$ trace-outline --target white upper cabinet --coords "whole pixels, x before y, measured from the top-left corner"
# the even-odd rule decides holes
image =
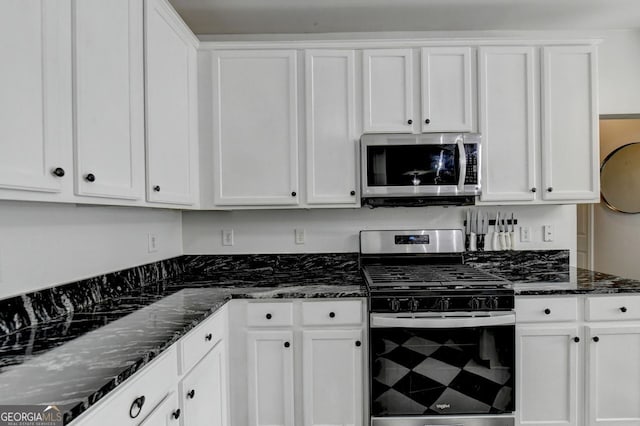
[[[474,100],[473,96],[474,84],[472,77],[472,61],[476,53],[471,47],[431,47],[422,49],[421,65],[422,111],[421,124],[422,132],[435,132],[474,131]]]
[[[413,129],[414,112],[413,107],[413,62],[411,49],[376,49],[376,50],[363,50],[363,98],[364,132],[400,132],[411,133]]]
[[[535,47],[483,47],[479,49],[479,98],[480,132],[482,136],[482,162],[481,167],[482,201],[521,201],[534,200],[536,195],[537,141],[539,123],[537,111],[538,104],[536,94],[537,89],[535,67]]]
[[[542,48],[542,186],[543,200],[579,200],[595,202],[599,201],[599,176],[597,74],[596,48],[592,46],[554,46]]]
[[[212,54],[213,90],[214,201],[215,205],[298,205],[298,165],[297,143],[298,134],[297,63],[295,50],[247,50],[243,51],[217,51]]]
[[[74,137],[76,153],[75,161],[76,195],[129,199],[141,199],[144,192],[144,106],[143,83],[143,2],[138,0],[72,0],[73,60]]]
[[[307,203],[315,205],[322,204],[342,204],[354,206],[358,204],[357,191],[357,142],[359,135],[355,135],[355,55],[353,50],[307,50],[305,56],[306,114],[307,190]]]
[[[53,192],[61,191],[61,180],[72,178],[70,155],[64,156],[62,150],[63,139],[70,137],[71,104],[68,94],[70,80],[63,65],[70,60],[70,49],[60,29],[67,25],[68,5],[65,11],[64,2],[41,0],[9,0],[2,2],[0,14],[0,29],[2,40],[0,44],[0,94],[0,188]]]
[[[197,81],[197,39],[165,0],[147,0],[145,20],[146,124],[147,184],[147,200],[151,202],[161,202],[179,204],[192,204],[196,201],[197,179]]]

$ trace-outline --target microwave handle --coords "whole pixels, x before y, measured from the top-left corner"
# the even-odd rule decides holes
[[[515,314],[510,314],[498,316],[476,317],[431,317],[427,318],[413,317],[378,316],[373,313],[370,318],[370,328],[377,328],[467,328],[506,325],[515,325]]]
[[[458,189],[459,193],[464,191],[464,183],[465,185],[467,166],[466,168],[467,162],[466,153],[464,143],[464,139],[460,136],[457,140],[457,148],[459,152],[459,160],[460,174],[458,184]]]

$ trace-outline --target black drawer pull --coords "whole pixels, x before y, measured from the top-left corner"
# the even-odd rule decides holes
[[[145,402],[145,397],[144,395],[135,399],[132,403],[130,407],[129,414],[130,418],[134,419],[138,417],[140,414],[142,410],[142,408]]]
[[[157,185],[153,187],[153,190],[156,192],[160,192],[160,188],[161,189],[159,185]]]
[[[330,318],[335,318],[336,314],[334,312],[330,312],[329,315]]]
[[[205,340],[207,341],[211,341],[212,339],[212,333],[209,333],[205,335]]]
[[[52,172],[53,175],[57,177],[63,177],[65,174],[65,172],[63,168],[57,167]]]
[[[573,338],[574,342],[578,343],[580,342],[580,338],[576,336],[576,337]]]
[[[360,342],[359,340],[355,342],[355,346],[358,347],[362,346],[361,345],[361,340]]]
[[[266,319],[268,320],[272,319],[272,315],[271,313],[267,313],[266,315]]]
[[[85,176],[85,180],[89,182],[94,182],[95,180],[96,179],[94,174],[90,173]]]
[[[548,308],[547,307],[544,311],[544,312],[546,315],[550,315],[551,314],[551,310]]]
[[[194,399],[195,395],[195,389],[193,389],[188,392],[187,393],[187,398],[190,399]]]
[[[622,313],[626,313],[627,312],[627,308],[624,306],[623,305],[620,309],[620,310]]]
[[[598,336],[594,336],[592,339],[593,341],[597,343],[600,340]]]
[[[181,415],[181,411],[180,409],[176,409],[172,414],[172,417],[175,419],[179,419],[180,415]]]
[[[289,348],[290,346],[290,342],[284,342],[284,346],[285,348]]]

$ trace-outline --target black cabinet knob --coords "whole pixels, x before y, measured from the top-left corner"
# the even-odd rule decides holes
[[[205,340],[207,341],[211,341],[212,339],[212,335],[213,334],[209,333],[205,335]]]
[[[428,119],[425,119],[425,124],[430,124],[431,120],[430,122],[430,119],[426,118]]]
[[[179,419],[180,415],[181,415],[181,411],[180,409],[176,409],[172,414],[172,417],[175,419]]]
[[[536,193],[537,189],[538,188],[533,187],[533,189],[532,187],[530,191],[533,193]]]
[[[140,414],[142,410],[142,408],[145,402],[145,397],[144,395],[135,399],[132,403],[130,407],[129,416],[133,419],[137,418]]]
[[[595,336],[591,339],[595,342],[599,342],[599,340],[600,340],[598,336]]]
[[[334,312],[330,312],[329,315],[330,318],[335,318],[336,314]]]
[[[413,124],[413,120],[411,119],[410,118],[407,122],[407,124],[412,125]]]
[[[193,399],[195,396],[195,389],[193,389],[188,392],[187,393],[187,398],[189,399]]]
[[[547,307],[544,311],[545,314],[547,315],[551,314],[551,310],[548,308]]]
[[[290,346],[290,342],[284,342],[284,346],[285,348],[289,348]]]
[[[624,306],[623,305],[620,309],[620,310],[622,313],[626,313],[627,312],[627,308]]]
[[[291,196],[294,197],[298,196],[297,195],[297,194],[294,190],[292,193],[291,191]]]
[[[553,192],[553,188],[552,187],[548,187],[547,190],[547,192]]]
[[[89,182],[94,182],[95,180],[95,175],[91,173],[90,173],[85,176],[85,180]]]
[[[266,315],[266,319],[269,320],[272,318],[272,314],[271,313],[267,313]]]
[[[350,191],[350,195],[353,196],[357,195],[356,194],[356,192],[357,191],[354,190]]]
[[[362,346],[361,345],[361,340],[360,342],[359,340],[355,342],[355,346],[358,347]]]
[[[580,338],[576,336],[576,337],[573,338],[574,342],[578,343],[579,341],[580,343]]]
[[[65,172],[63,168],[58,167],[53,170],[52,169],[52,174],[57,177],[63,177],[65,174]]]
[[[160,192],[160,187],[161,186],[157,185],[153,187],[153,190],[156,192]]]

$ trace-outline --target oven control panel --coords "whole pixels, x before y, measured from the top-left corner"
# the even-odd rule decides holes
[[[433,312],[478,311],[509,311],[514,309],[514,297],[512,292],[508,294],[476,295],[461,295],[457,294],[425,296],[395,296],[373,295],[370,299],[370,311],[384,313],[407,312]]]

